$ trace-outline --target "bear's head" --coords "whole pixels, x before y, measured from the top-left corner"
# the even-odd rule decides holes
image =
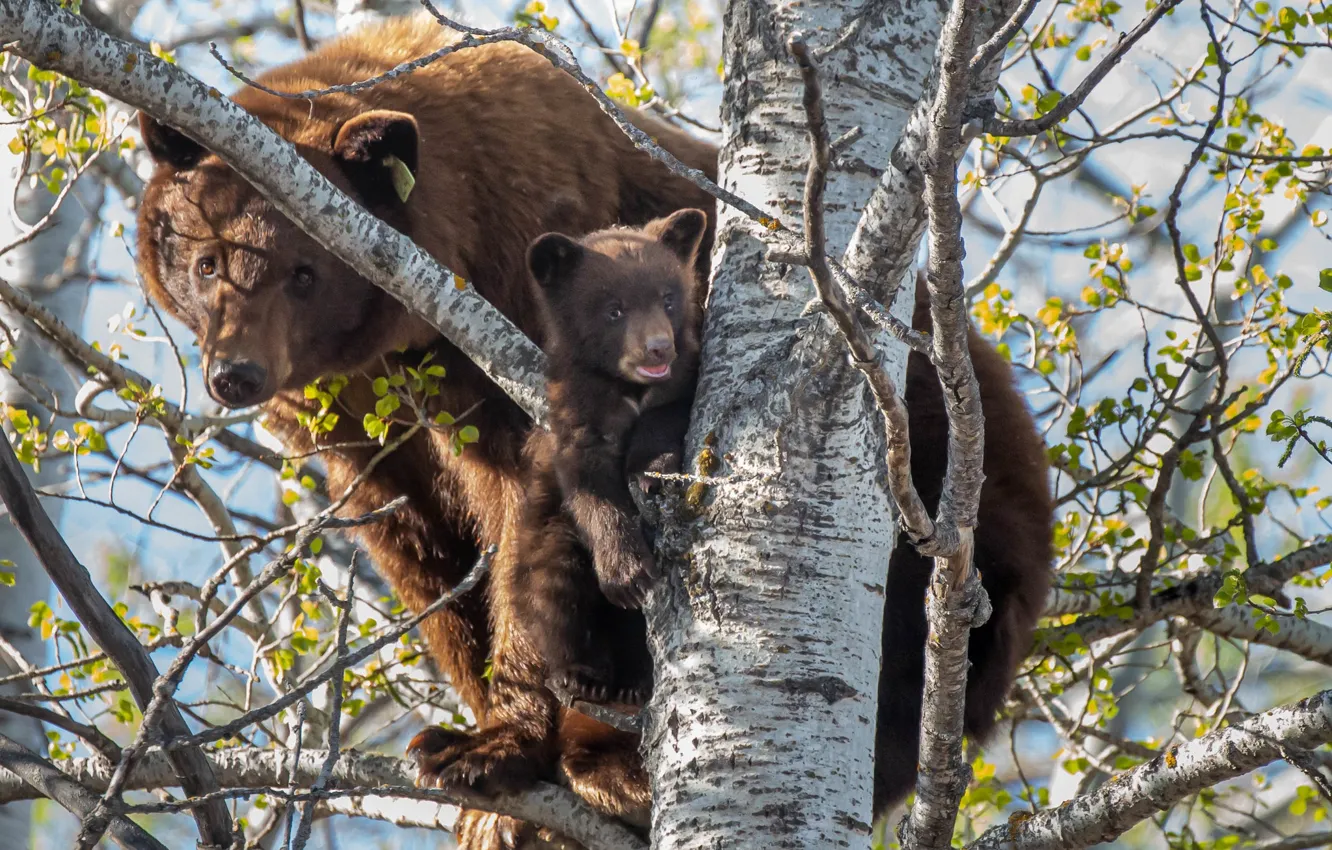
[[[430,339],[423,322],[308,237],[224,162],[185,135],[146,116],[141,116],[142,137],[157,167],[144,192],[138,217],[138,261],[151,297],[192,330],[199,340],[208,393],[219,403],[234,408],[263,403],[279,391],[296,389],[324,375],[355,370],[382,354]],[[418,144],[417,121],[403,112],[369,111],[344,119],[260,115],[295,145],[302,156],[331,181],[393,227],[408,232],[407,209],[392,187],[393,157],[415,173]]]
[[[556,232],[537,237],[528,250],[528,265],[545,306],[547,341],[553,363],[563,362],[616,379],[646,385],[670,379],[676,358],[697,346],[695,320],[697,280],[693,265],[708,222],[704,211],[687,208],[638,229],[616,228],[600,231],[577,240]]]

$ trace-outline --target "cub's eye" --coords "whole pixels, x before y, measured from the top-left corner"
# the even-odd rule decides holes
[[[291,281],[291,286],[294,292],[299,295],[306,294],[312,289],[315,279],[314,270],[307,266],[303,266],[297,268],[294,272]]]
[[[663,295],[662,302],[664,307],[667,312],[673,311],[674,307],[674,298],[673,294],[668,292]]]
[[[620,320],[623,316],[623,312],[620,306],[618,304],[614,305],[611,305],[607,310],[606,314],[608,319],[613,322]]]
[[[217,272],[216,261],[211,257],[205,257],[198,260],[197,265],[197,270],[199,275],[204,278],[211,278],[215,276]]]

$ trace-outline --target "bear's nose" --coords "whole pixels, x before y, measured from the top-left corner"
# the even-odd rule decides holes
[[[645,346],[648,357],[656,364],[669,362],[674,359],[675,351],[672,337],[663,335],[649,338]]]
[[[262,391],[265,385],[267,376],[266,369],[254,361],[238,360],[214,360],[209,369],[208,382],[210,393],[216,400],[230,407],[243,407],[254,402]]]

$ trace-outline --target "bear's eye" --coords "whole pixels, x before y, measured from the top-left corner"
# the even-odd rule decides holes
[[[672,293],[668,292],[663,295],[662,301],[664,308],[668,313],[674,310],[674,298]]]
[[[204,278],[211,278],[215,276],[217,271],[216,262],[213,257],[205,257],[198,260],[197,265],[197,270],[199,275]]]
[[[315,277],[313,269],[307,266],[300,266],[294,272],[291,281],[291,287],[295,294],[300,295],[307,294],[312,288],[314,283]]]
[[[612,304],[607,309],[606,314],[608,319],[613,322],[620,320],[623,316],[623,312],[619,304]]]

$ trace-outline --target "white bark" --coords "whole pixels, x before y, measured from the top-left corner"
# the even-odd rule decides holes
[[[1224,729],[1172,748],[1149,762],[1111,780],[1094,793],[1077,798],[1067,804],[990,829],[969,846],[970,850],[1070,850],[1112,840],[1139,822],[1190,795],[1285,757],[1290,750],[1312,749],[1332,740],[1332,691],[1324,691],[1293,705],[1276,708]]]
[[[653,842],[657,848],[862,846],[868,839],[884,577],[896,532],[883,480],[884,438],[875,408],[825,315],[801,316],[814,291],[804,270],[765,263],[763,246],[728,209],[721,213],[699,394],[690,443],[697,472],[727,479],[710,487],[694,483],[684,501],[679,530],[663,547],[683,561],[649,602],[657,678],[647,738],[655,796]],[[941,22],[935,4],[869,4],[859,9],[883,18],[854,25],[858,11],[834,0],[807,3],[750,1],[730,4],[725,24],[726,83],[721,184],[754,202],[767,201],[774,217],[794,221],[809,156],[798,71],[784,49],[789,36],[803,30],[822,70],[826,114],[832,139],[859,125],[865,136],[839,159],[825,194],[827,234],[833,250],[844,250],[878,173],[922,90]],[[893,345],[885,367],[896,384],[904,377],[906,346]]]
[[[478,794],[457,789],[426,789],[414,787],[416,764],[404,759],[344,750],[330,776],[330,789],[356,789],[365,792],[353,795],[333,790],[320,804],[335,812],[384,820],[402,825],[452,829],[459,806],[494,811],[548,826],[584,844],[588,850],[641,850],[644,844],[618,824],[597,814],[567,789],[542,784],[524,794],[489,799]],[[269,748],[240,747],[208,752],[210,767],[229,797],[252,797],[260,793],[278,796],[293,788],[299,792],[310,788],[319,777],[328,753],[323,750],[303,750],[294,771],[291,752]],[[170,761],[160,750],[149,750],[130,775],[125,788],[150,790],[173,787],[176,781]],[[115,766],[102,759],[83,758],[60,762],[61,771],[89,790],[102,794],[107,788]],[[39,791],[14,777],[0,772],[0,804],[39,797]],[[168,810],[148,804],[140,810]]]

